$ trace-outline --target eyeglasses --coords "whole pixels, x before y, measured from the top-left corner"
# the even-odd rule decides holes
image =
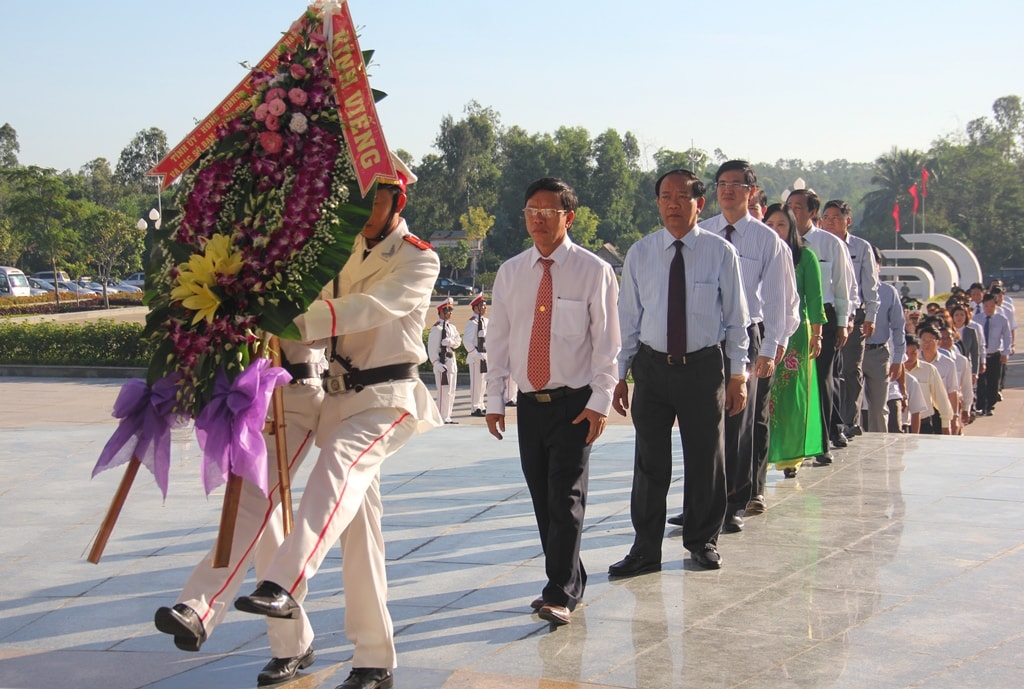
[[[721,182],[717,182],[715,186],[717,189],[726,190],[730,189],[745,190],[749,190],[751,187],[751,185],[744,183],[723,181]]]
[[[523,213],[527,219],[533,219],[542,218],[545,220],[550,220],[569,212],[565,210],[528,208],[524,208]]]

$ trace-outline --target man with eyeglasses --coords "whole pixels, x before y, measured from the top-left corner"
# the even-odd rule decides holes
[[[820,207],[820,198],[812,189],[801,189],[792,191],[786,201],[797,221],[797,231],[804,245],[809,247],[818,258],[821,275],[822,291],[827,322],[822,328],[821,352],[815,360],[818,377],[819,395],[822,407],[823,426],[830,435],[834,436],[842,419],[834,405],[836,381],[834,371],[836,357],[847,339],[851,305],[850,296],[853,292],[853,266],[847,249],[839,238],[814,226]],[[829,465],[834,460],[828,448],[813,461],[816,466]]]
[[[643,237],[628,250],[623,269],[618,312],[623,341],[612,407],[623,416],[631,406],[636,442],[630,507],[635,538],[627,556],[607,569],[611,577],[630,577],[660,570],[672,466],[672,428],[677,422],[683,446],[685,518],[681,538],[697,568],[718,569],[722,562],[716,545],[728,508],[722,414],[739,415],[746,405],[747,325],[749,321],[736,248],[725,239],[696,225],[704,203],[705,185],[689,170],[676,169],[663,174],[655,183],[655,199],[665,228]],[[724,336],[724,354],[738,368],[725,378],[722,332]],[[635,391],[630,405],[627,377],[632,372]]]
[[[854,286],[851,295],[852,312],[849,323],[849,335],[840,355],[841,363],[841,383],[837,403],[844,428],[836,431],[833,440],[843,447],[848,438],[861,434],[860,421],[860,401],[864,386],[865,341],[872,336],[878,312],[880,307],[878,269],[871,243],[850,233],[849,229],[852,224],[852,210],[847,202],[840,200],[831,200],[825,204],[822,216],[824,229],[841,240],[846,247],[854,269]]]
[[[618,283],[610,264],[572,242],[568,234],[579,202],[573,188],[558,178],[541,178],[526,189],[524,215],[533,246],[502,264],[494,281],[488,339],[487,428],[500,441],[505,431],[504,391],[508,377],[518,381],[518,442],[522,469],[530,492],[544,554],[547,583],[530,607],[544,620],[554,625],[568,624],[585,591],[587,573],[579,555],[587,495],[591,446],[603,433],[616,379],[616,357],[620,348],[617,309]]]
[[[455,349],[462,345],[462,340],[457,328],[450,323],[454,308],[454,302],[450,297],[437,306],[438,319],[432,327],[428,337],[427,353],[434,370],[437,395],[437,405],[445,424],[458,424],[452,418],[458,370],[455,354]]]
[[[754,364],[749,372],[738,362],[725,358],[725,376],[741,373],[747,376],[747,405],[742,413],[725,417],[726,478],[729,501],[729,508],[722,530],[728,534],[743,529],[743,516],[759,514],[765,510],[764,479],[759,478],[763,469],[766,474],[768,447],[768,402],[774,367],[781,360],[789,338],[800,324],[799,305],[792,254],[776,232],[750,215],[749,206],[757,191],[755,171],[747,161],[731,160],[721,164],[715,175],[717,199],[722,212],[700,223],[700,227],[721,237],[734,246],[740,257],[741,275],[750,323],[747,328],[749,343],[747,357]],[[684,520],[682,513],[668,521],[681,526]]]

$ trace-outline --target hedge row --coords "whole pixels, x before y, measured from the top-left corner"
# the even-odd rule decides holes
[[[76,297],[70,294],[62,294],[59,311],[51,294],[32,297],[0,298],[0,317],[11,316],[38,315],[44,315],[74,311],[88,311],[105,309],[101,295]],[[108,295],[110,306],[141,306],[143,293],[117,293]]]
[[[99,320],[85,323],[35,323],[25,324],[0,322],[0,364],[23,365],[112,366],[148,367],[152,354],[152,346],[141,338],[144,325],[135,323],[117,323]]]
[[[153,351],[152,345],[142,339],[143,325],[136,323],[117,323],[103,320],[81,323],[6,323],[0,320],[0,364],[17,365],[44,365],[148,367]],[[455,353],[460,370],[466,370],[465,351],[460,347]],[[432,371],[429,361],[420,368],[425,373]],[[424,347],[430,330],[425,330],[423,335]]]

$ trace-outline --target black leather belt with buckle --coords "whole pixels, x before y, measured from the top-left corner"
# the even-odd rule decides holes
[[[670,354],[658,351],[641,342],[639,351],[652,358],[670,366],[686,365],[691,364],[704,359],[710,356],[721,352],[721,347],[718,345],[713,345],[688,353],[680,358],[675,358]]]
[[[580,388],[563,387],[533,392],[520,391],[519,394],[532,401],[540,403],[547,403],[573,395],[585,391],[590,392],[589,386],[585,386]]]

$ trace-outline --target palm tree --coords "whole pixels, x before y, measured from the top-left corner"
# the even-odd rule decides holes
[[[879,187],[863,197],[864,210],[863,225],[872,229],[874,234],[893,231],[894,225],[892,214],[894,204],[898,201],[900,205],[901,230],[905,231],[912,226],[912,215],[913,200],[909,191],[910,187],[921,180],[922,168],[927,167],[934,180],[934,166],[927,161],[924,153],[916,150],[903,150],[893,147],[891,151],[877,158],[874,165],[871,183]]]

